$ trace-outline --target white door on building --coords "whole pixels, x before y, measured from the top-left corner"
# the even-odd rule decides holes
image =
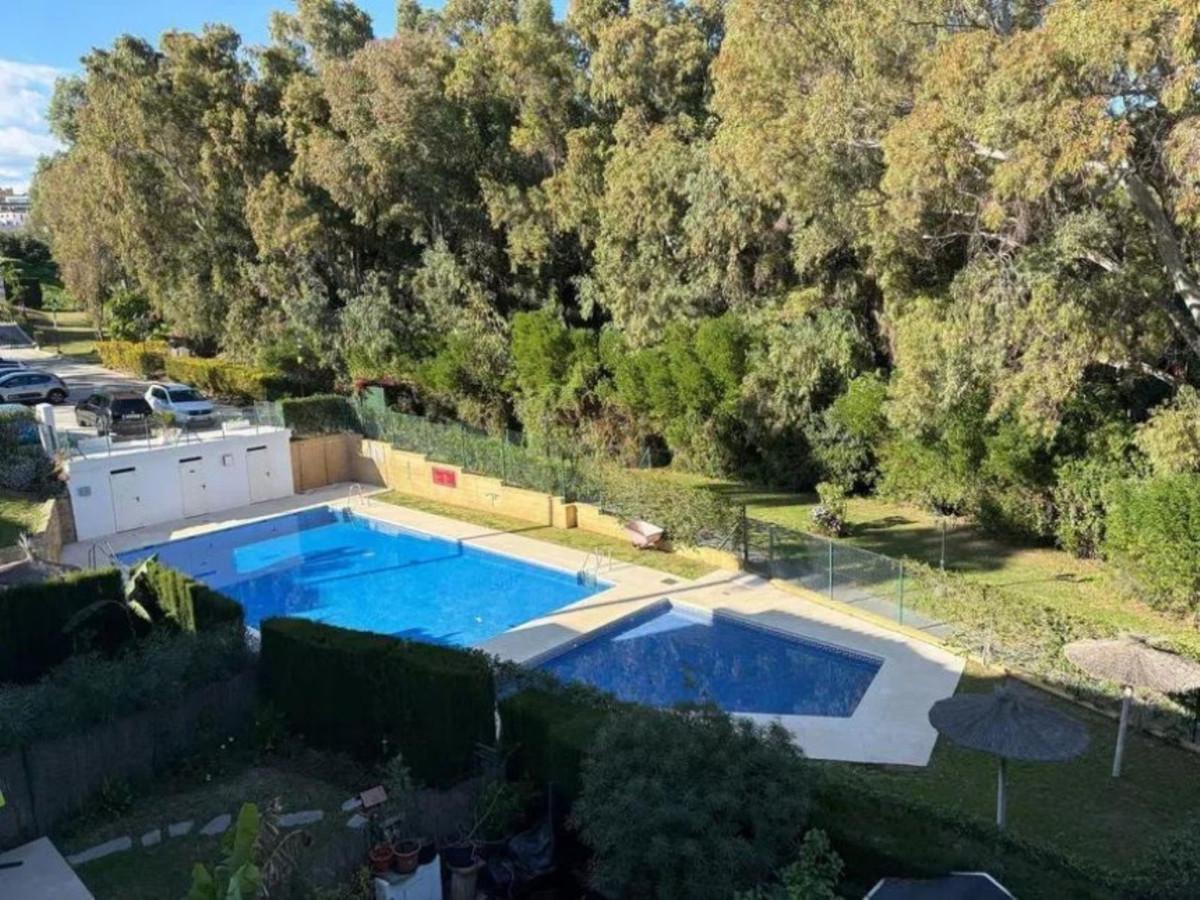
[[[136,467],[110,471],[110,490],[114,512],[115,528],[117,532],[129,531],[142,527],[146,522],[145,508],[142,499],[142,491]]]
[[[206,478],[202,457],[191,457],[180,460],[179,473],[181,487],[183,516],[186,518],[206,514],[209,509],[208,504]]]
[[[269,453],[266,446],[248,448],[246,455],[247,470],[251,503],[255,503],[270,499],[274,496]]]

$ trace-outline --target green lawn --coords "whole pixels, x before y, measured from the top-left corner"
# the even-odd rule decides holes
[[[95,352],[96,333],[90,316],[86,311],[66,311],[55,313],[38,310],[29,310],[26,315],[25,328],[44,350],[74,356],[92,356]]]
[[[1120,779],[1112,779],[1110,771],[1117,730],[1116,722],[1040,693],[1036,696],[1089,726],[1091,742],[1086,754],[1076,760],[1060,764],[1009,763],[1009,829],[1013,834],[1058,847],[1062,851],[1112,867],[1129,864],[1200,810],[1200,756],[1132,730],[1127,738],[1124,769]],[[944,738],[938,741],[929,767],[922,769],[898,767],[863,767],[863,771],[892,790],[919,797],[986,821],[994,820],[997,765],[994,757],[957,747]],[[993,691],[997,678],[970,667],[960,684],[959,692]]]
[[[390,491],[371,498],[422,511],[470,522],[499,531],[510,532],[586,552],[599,549],[612,554],[613,559],[645,566],[685,578],[694,579],[714,571],[712,566],[669,553],[653,551],[638,551],[626,542],[578,529],[566,529],[537,525],[523,520],[436,502],[395,491]]]
[[[22,532],[35,532],[40,530],[44,523],[44,501],[36,500],[23,495],[0,492],[0,549],[14,545]]]
[[[339,807],[360,786],[342,787],[302,774],[273,768],[251,767],[205,781],[203,775],[195,776],[192,784],[182,787],[170,778],[152,786],[149,793],[136,796],[131,807],[122,814],[106,817],[95,813],[79,827],[53,837],[62,854],[69,855],[115,837],[131,835],[135,848],[81,866],[76,872],[97,900],[161,900],[186,896],[193,864],[199,861],[211,865],[220,859],[220,837],[201,837],[197,832],[208,820],[224,812],[235,816],[243,802],[255,802],[263,811],[272,800],[280,799],[284,811],[323,809],[326,819],[307,828],[317,845],[343,831],[346,816]],[[188,836],[170,839],[166,835],[166,825],[188,819],[195,820],[194,830]],[[149,848],[139,846],[139,836],[156,828],[163,829],[163,843]]]

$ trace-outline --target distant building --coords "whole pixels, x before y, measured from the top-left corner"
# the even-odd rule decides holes
[[[12,188],[0,188],[0,230],[9,231],[23,229],[28,223],[31,207],[31,201],[28,194],[16,194]]]

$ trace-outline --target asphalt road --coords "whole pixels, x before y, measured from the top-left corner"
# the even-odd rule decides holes
[[[46,351],[31,349],[6,349],[0,352],[0,358],[23,361],[32,368],[42,369],[57,375],[66,383],[70,391],[68,401],[55,408],[55,426],[61,430],[80,430],[75,421],[73,406],[100,388],[107,387],[135,390],[139,393],[144,393],[150,382],[121,373],[106,369],[98,364],[64,356],[57,356]]]

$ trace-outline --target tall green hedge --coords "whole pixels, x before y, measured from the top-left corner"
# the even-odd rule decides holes
[[[480,653],[408,641],[296,619],[270,619],[262,623],[260,669],[265,696],[285,715],[290,725],[314,745],[346,751],[369,761],[400,751],[416,777],[428,783],[446,785],[471,773],[476,747],[494,740],[494,693],[492,671],[487,658]]]
[[[238,402],[273,399],[283,391],[278,376],[269,371],[219,358],[206,358],[174,356],[166,358],[165,369],[167,377],[175,381],[185,383],[211,396]]]
[[[243,628],[244,612],[241,604],[176,570],[151,562],[145,570],[148,583],[162,613],[183,630],[192,632],[208,630],[226,625]]]
[[[354,408],[345,396],[334,394],[318,394],[307,397],[285,399],[279,403],[285,425],[291,428],[297,436],[359,431],[359,421]]]
[[[42,583],[13,586],[0,592],[0,683],[12,682],[25,683],[34,681],[65,660],[77,649],[99,649],[110,651],[132,637],[133,633],[120,610],[114,605],[110,614],[103,613],[93,620],[87,647],[80,647],[79,642],[86,639],[83,633],[69,634],[63,629],[73,616],[91,605],[107,601],[119,601],[123,595],[121,575],[116,569],[80,573]]]
[[[146,377],[154,376],[164,371],[168,348],[165,342],[158,341],[101,341],[96,344],[98,354],[103,365],[109,368]]]

